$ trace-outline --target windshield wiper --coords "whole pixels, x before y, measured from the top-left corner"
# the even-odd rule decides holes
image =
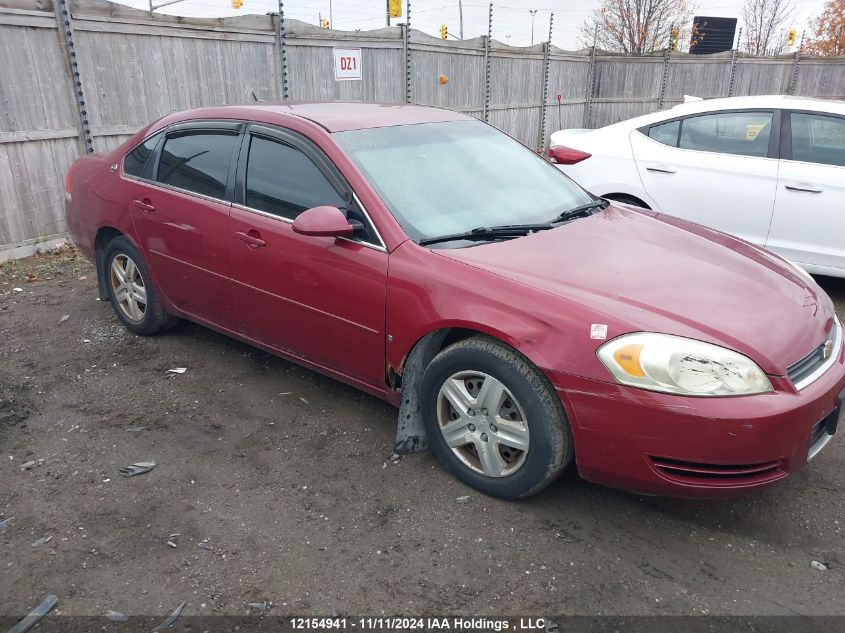
[[[593,211],[605,209],[611,203],[607,200],[602,199],[598,199],[569,209],[560,214],[553,222],[557,223],[571,219],[578,216],[591,215]]]
[[[549,223],[537,223],[535,224],[528,224],[506,225],[487,227],[478,227],[467,232],[444,235],[420,240],[419,244],[423,246],[434,244],[460,240],[475,241],[481,241],[505,237],[520,237],[536,231],[545,230],[554,228],[553,224]]]

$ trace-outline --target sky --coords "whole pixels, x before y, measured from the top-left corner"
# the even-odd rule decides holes
[[[534,19],[534,43],[548,40],[549,16],[554,12],[553,44],[565,50],[575,50],[582,47],[579,37],[579,26],[599,4],[599,0],[502,0],[493,4],[493,39],[516,46],[530,45],[532,35],[532,20],[529,9],[537,9]],[[386,0],[289,0],[284,2],[285,16],[317,24],[320,16],[328,18],[331,10],[332,27],[343,30],[368,30],[385,26]],[[243,9],[231,9],[231,0],[186,0],[159,10],[163,13],[196,17],[215,17],[255,13],[260,14],[277,11],[277,0],[243,0]],[[433,35],[439,35],[440,25],[446,23],[450,35],[459,35],[458,0],[411,0],[411,27]],[[464,39],[487,33],[488,3],[484,0],[463,0]],[[741,19],[742,0],[697,0],[695,14],[714,17],[736,17]],[[799,34],[805,29],[810,32],[810,20],[822,11],[824,0],[792,0],[796,10],[787,28],[795,27]],[[147,9],[150,0],[121,0],[120,4]],[[404,21],[404,17],[394,21]]]

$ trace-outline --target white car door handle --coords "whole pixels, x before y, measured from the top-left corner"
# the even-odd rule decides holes
[[[668,174],[673,174],[677,172],[668,168],[664,166],[646,166],[646,170],[653,172]]]
[[[785,185],[785,188],[790,191],[799,192],[818,194],[824,191],[821,189],[812,188],[808,186],[790,185]]]

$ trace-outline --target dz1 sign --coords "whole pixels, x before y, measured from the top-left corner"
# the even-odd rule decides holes
[[[335,80],[339,81],[350,80],[362,80],[361,59],[362,56],[360,48],[349,49],[347,48],[334,48],[334,66]]]

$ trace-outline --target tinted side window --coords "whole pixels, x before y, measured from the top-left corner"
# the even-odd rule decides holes
[[[691,117],[683,119],[679,147],[686,149],[750,156],[766,157],[768,150],[773,114],[765,112],[730,112]]]
[[[159,162],[157,180],[162,183],[215,198],[221,199],[225,198],[226,183],[234,147],[238,136],[232,133],[205,131],[199,132],[177,133],[166,138]]]
[[[283,143],[253,136],[251,140],[246,171],[246,206],[293,220],[302,211],[316,206],[329,205],[341,208],[346,206],[346,202],[310,158],[301,151]]]
[[[154,151],[161,137],[161,132],[151,137],[136,147],[124,157],[124,173],[131,176],[140,177],[142,176],[147,162]]]
[[[822,115],[795,113],[791,113],[792,155],[793,160],[840,166],[845,166],[845,119]]]
[[[675,147],[678,145],[678,133],[680,126],[680,121],[676,120],[670,122],[654,125],[649,128],[648,133],[649,137],[661,143]]]

